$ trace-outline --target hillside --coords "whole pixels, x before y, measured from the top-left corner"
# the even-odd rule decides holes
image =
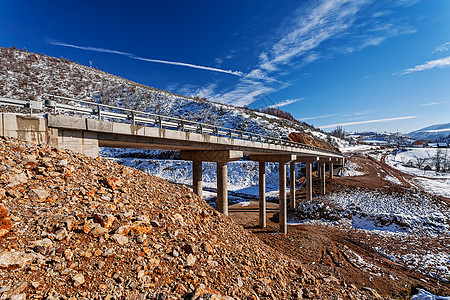
[[[139,84],[99,70],[81,65],[62,58],[60,59],[13,48],[0,48],[0,96],[39,100],[44,93],[73,98],[92,100],[100,103],[169,116],[180,117],[190,120],[277,137],[297,131],[337,141],[336,139],[304,123],[277,117],[260,112],[207,101],[206,99],[195,99],[174,94]]]
[[[409,136],[416,139],[428,140],[432,140],[445,139],[450,140],[450,123],[446,123],[448,124],[441,124],[429,126],[412,132],[407,135]]]
[[[26,143],[13,139],[0,137],[0,199],[10,216],[2,212],[0,223],[12,220],[14,226],[0,241],[0,293],[3,300],[13,295],[32,298],[62,299],[123,299],[232,299],[224,297],[212,298],[212,294],[234,297],[238,299],[302,299],[302,295],[307,297],[372,299],[376,292],[370,289],[360,291],[355,288],[344,288],[345,284],[339,277],[318,276],[309,267],[287,257],[267,245],[227,217],[218,213],[184,186],[174,185],[151,175],[98,158],[94,159],[75,154],[69,151]]]

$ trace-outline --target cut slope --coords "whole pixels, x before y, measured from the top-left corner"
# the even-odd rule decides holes
[[[12,230],[0,240],[0,293],[7,298],[14,294],[25,294],[40,297],[112,298],[141,297],[156,299],[179,299],[196,291],[197,295],[207,291],[247,299],[270,297],[274,299],[298,299],[304,294],[309,296],[370,299],[371,291],[345,291],[340,282],[330,283],[316,279],[309,270],[271,248],[226,217],[215,211],[185,187],[171,184],[163,180],[130,168],[118,165],[103,159],[94,159],[78,155],[71,152],[0,137],[0,199],[14,222]],[[203,284],[205,288],[196,289]]]

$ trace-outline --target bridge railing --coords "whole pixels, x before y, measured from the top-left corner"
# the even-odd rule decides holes
[[[103,104],[83,100],[48,94],[43,94],[44,101],[34,101],[22,100],[0,97],[0,104],[29,108],[31,113],[33,109],[45,109],[54,113],[71,113],[84,115],[101,120],[128,122],[132,124],[176,130],[187,132],[193,132],[215,136],[252,141],[270,144],[294,147],[296,148],[320,151],[335,155],[340,155],[340,153],[326,149],[295,142],[285,139],[258,134],[219,126],[204,123],[166,116]]]

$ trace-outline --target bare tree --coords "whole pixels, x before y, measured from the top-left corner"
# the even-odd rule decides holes
[[[443,156],[442,150],[439,148],[438,148],[434,157],[433,158],[433,163],[435,167],[436,172],[440,172],[441,170],[442,165],[444,157]]]
[[[428,160],[428,158],[423,158],[415,156],[415,166],[420,169],[423,167]]]
[[[339,138],[344,139],[345,135],[345,132],[342,126],[338,125],[340,126],[337,126],[335,130],[333,130],[330,134],[334,136]]]

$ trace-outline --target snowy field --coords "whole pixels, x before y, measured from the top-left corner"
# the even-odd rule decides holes
[[[437,148],[410,148],[405,151],[403,151],[396,154],[391,153],[386,156],[386,163],[402,172],[416,176],[413,183],[422,187],[427,192],[432,194],[445,196],[450,198],[450,173],[443,173],[434,171],[434,170],[429,171],[406,165],[416,164],[420,161],[426,160],[423,164],[422,168],[426,165],[433,166],[432,158],[436,156]],[[447,150],[449,159],[450,157],[450,149],[442,149],[442,153],[445,155]],[[380,159],[380,155],[377,155],[376,159]]]

